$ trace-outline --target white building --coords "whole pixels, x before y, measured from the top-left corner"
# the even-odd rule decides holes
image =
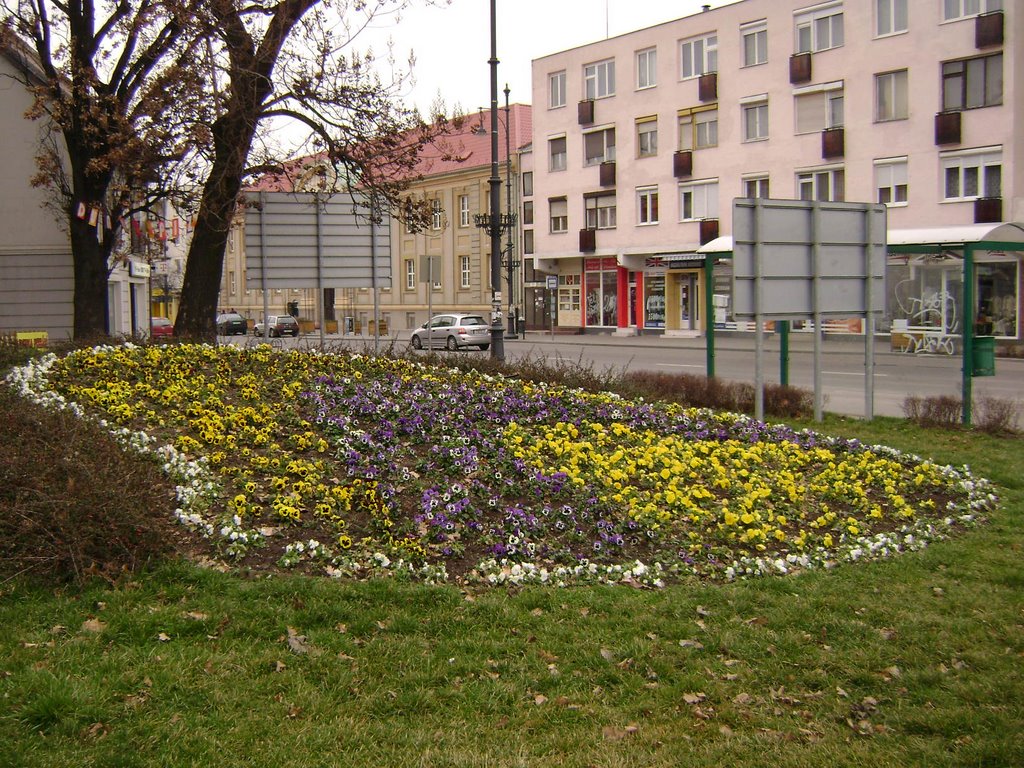
[[[0,54],[0,133],[3,137],[0,159],[0,335],[45,332],[49,340],[64,340],[73,336],[74,298],[74,271],[66,218],[47,204],[49,191],[31,185],[31,179],[37,172],[35,161],[43,135],[44,122],[27,120],[25,114],[33,102],[32,96],[20,81],[27,77],[39,77],[28,49],[2,48]],[[108,277],[108,332],[113,336],[144,334],[149,330],[149,264],[131,257],[114,265]]]
[[[730,328],[731,262],[721,259],[708,286],[700,245],[731,232],[731,203],[737,196],[886,202],[890,242],[950,245],[931,254],[892,254],[887,274],[888,316],[902,325],[937,327],[951,334],[962,333],[955,311],[963,295],[962,244],[979,240],[1021,241],[1022,228],[1001,225],[1024,221],[1024,101],[1013,98],[1024,75],[1024,6],[1003,0],[845,0],[811,4],[805,0],[742,0],[680,19],[540,58],[533,62],[534,246],[537,269],[558,275],[557,323],[563,328],[624,333],[700,333],[708,329],[708,306],[715,305],[715,325]],[[978,251],[973,277],[974,314],[992,324],[990,332],[1010,343],[1020,341],[1021,252]]]

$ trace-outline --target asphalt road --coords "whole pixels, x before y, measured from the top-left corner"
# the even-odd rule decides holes
[[[706,373],[705,338],[673,338],[657,336],[623,337],[608,335],[552,335],[531,331],[524,337],[504,341],[506,361],[538,357],[550,362],[583,363],[597,371],[652,370],[702,375]],[[961,358],[938,355],[911,355],[890,351],[887,339],[879,339],[875,347],[874,396],[874,415],[904,416],[903,404],[908,395],[929,396],[943,395],[962,396]],[[829,338],[823,343],[821,369],[823,410],[862,418],[866,413],[866,360],[863,339]],[[753,336],[720,336],[716,338],[715,375],[726,380],[753,382],[756,374]],[[975,404],[987,396],[1024,403],[1024,360],[997,358],[995,377],[974,377],[972,384]],[[788,383],[813,391],[814,378],[812,340],[810,334],[791,334]],[[765,382],[780,382],[779,339],[771,334],[765,338],[762,366]],[[371,336],[325,336],[327,345],[342,344],[367,351],[375,350]],[[384,351],[392,344],[404,349],[408,343],[408,331],[378,340],[376,348]],[[282,346],[319,344],[318,332],[298,339],[281,339],[270,342]],[[263,343],[250,337],[231,337],[232,343]],[[491,353],[474,350],[440,354],[487,355]]]

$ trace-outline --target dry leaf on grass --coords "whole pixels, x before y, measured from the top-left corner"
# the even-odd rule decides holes
[[[294,653],[299,654],[306,654],[309,650],[306,636],[298,634],[297,630],[291,627],[287,627],[287,642],[290,650]]]
[[[96,633],[100,633],[104,631],[107,625],[98,619],[93,618],[84,621],[80,629],[85,632]]]
[[[605,740],[612,741],[620,741],[637,732],[640,727],[636,724],[630,724],[624,727],[612,726],[605,726],[602,730],[602,734]]]

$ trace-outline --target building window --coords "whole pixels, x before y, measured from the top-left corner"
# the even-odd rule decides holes
[[[699,149],[717,146],[717,138],[718,112],[716,108],[700,110],[683,110],[679,112],[679,150]]]
[[[842,81],[794,91],[794,97],[796,116],[796,134],[819,132],[825,129],[839,127],[844,124],[844,95]]]
[[[907,119],[909,114],[908,109],[908,70],[902,70],[875,75],[876,107],[876,122],[886,121]]]
[[[649,119],[650,118],[637,121],[637,151],[638,157],[648,157],[657,155],[658,145],[657,118]]]
[[[566,160],[567,156],[566,145],[566,137],[560,137],[549,140],[549,170],[553,172],[566,170]]]
[[[615,95],[615,66],[613,58],[584,66],[584,98],[591,100]]]
[[[555,198],[549,200],[549,207],[550,229],[550,233],[563,233],[568,231],[567,198]]]
[[[459,217],[460,227],[468,227],[470,223],[470,210],[469,195],[459,195]]]
[[[1003,0],[943,0],[943,19],[947,21],[974,16],[1003,9]]]
[[[680,43],[681,77],[684,79],[696,77],[711,72],[717,72],[717,35],[712,34],[686,40]]]
[[[533,172],[523,172],[522,176],[523,188],[523,197],[531,197],[533,194]]]
[[[769,177],[765,175],[763,176],[754,176],[743,178],[743,196],[747,198],[770,198],[769,185]]]
[[[584,153],[585,151],[584,166],[591,166],[606,162],[615,161],[615,128],[606,128],[583,134]]]
[[[549,108],[553,109],[566,106],[566,73],[564,70],[549,75]]]
[[[762,20],[742,25],[740,29],[742,38],[743,60],[743,66],[752,66],[766,63],[768,54],[767,41],[767,24],[766,20]]]
[[[525,201],[523,204],[523,225],[532,225],[534,221],[534,210],[532,201]]]
[[[658,207],[658,191],[657,187],[645,187],[637,189],[637,206],[638,218],[637,223],[641,225],[657,224],[659,220]]]
[[[1003,54],[992,55],[942,63],[943,97],[943,111],[952,111],[999,105],[1003,102]]]
[[[442,204],[440,199],[436,198],[432,200],[432,211],[431,228],[434,230],[440,230],[442,227],[443,211]]]
[[[800,14],[795,17],[796,37],[796,51],[800,53],[820,51],[843,46],[844,42],[844,28],[842,3],[834,3],[811,12]]]
[[[943,199],[947,201],[972,200],[981,197],[1001,197],[1001,149],[988,149],[940,155],[943,177]]]
[[[766,97],[760,97],[741,104],[743,141],[756,141],[768,139],[768,103]]]
[[[883,36],[908,31],[908,0],[876,0],[876,36]]]
[[[534,230],[530,229],[523,230],[523,246],[525,254],[534,254]]]
[[[718,218],[718,180],[713,180],[681,185],[679,189],[680,197],[680,221],[687,221]]]
[[[415,290],[416,286],[416,280],[415,259],[405,259],[405,286],[406,290]]]
[[[616,198],[614,194],[598,194],[584,197],[586,229],[612,229],[616,227]]]
[[[643,89],[653,87],[657,84],[657,53],[655,48],[650,48],[636,53],[637,89]]]
[[[466,289],[470,288],[471,284],[471,261],[470,256],[464,255],[460,257],[460,282],[461,288]]]
[[[875,161],[874,165],[875,175],[875,185],[877,192],[877,202],[891,206],[904,205],[908,202],[908,164],[906,156],[898,158],[889,158]]]
[[[798,198],[802,200],[833,201],[843,201],[845,194],[845,180],[843,167],[804,171],[797,174],[797,186]]]

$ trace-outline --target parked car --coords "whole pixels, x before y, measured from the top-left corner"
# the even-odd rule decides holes
[[[216,324],[217,334],[226,336],[237,335],[246,335],[248,328],[248,324],[245,318],[237,313],[229,312],[220,314],[216,319]]]
[[[480,314],[441,314],[434,317],[412,332],[411,343],[415,349],[430,348],[440,346],[452,351],[468,347],[477,347],[482,350],[486,350],[490,347],[491,327]]]
[[[297,337],[300,333],[300,328],[296,319],[290,315],[267,316],[267,325],[270,337],[292,336]],[[264,326],[262,322],[258,322],[254,325],[253,332],[255,336],[264,336]]]
[[[174,332],[174,326],[168,318],[162,317],[151,317],[150,324],[150,337],[154,339],[172,337]]]

